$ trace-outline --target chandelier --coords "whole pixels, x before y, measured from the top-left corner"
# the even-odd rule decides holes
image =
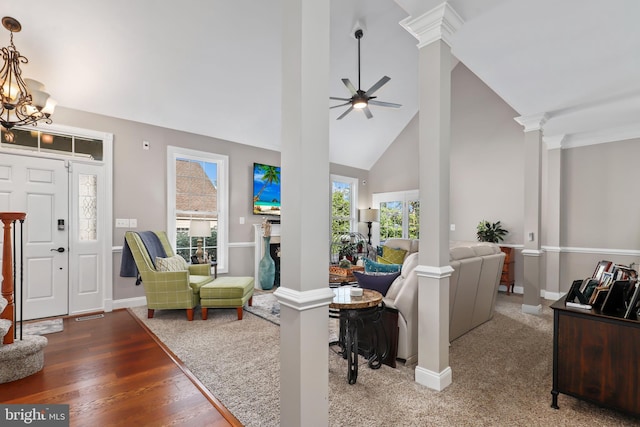
[[[13,32],[21,32],[21,24],[15,19],[11,17],[2,17],[2,24],[10,33],[10,46],[1,48],[4,63],[0,73],[0,124],[6,130],[5,139],[10,143],[14,138],[10,131],[14,126],[35,125],[40,121],[47,123],[52,123],[50,117],[56,104],[44,90],[44,84],[28,78],[22,79],[20,65],[28,63],[28,59],[18,52],[13,42]]]

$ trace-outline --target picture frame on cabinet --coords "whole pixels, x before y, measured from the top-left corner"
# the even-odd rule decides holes
[[[624,316],[625,319],[630,319],[634,313],[637,313],[636,308],[640,300],[640,283],[636,281],[635,287],[627,306]]]
[[[630,284],[629,280],[619,280],[613,282],[609,287],[609,291],[601,307],[601,312],[609,314],[618,314],[625,313],[626,306],[625,305],[625,297]]]
[[[596,279],[591,278],[587,278],[583,281],[582,285],[579,290],[584,296],[589,301],[593,294],[599,283]]]
[[[577,297],[579,304],[588,304],[588,299],[584,296],[580,290],[580,288],[583,284],[583,280],[574,280],[566,297],[565,302],[574,302]]]
[[[601,277],[600,284],[601,287],[609,287],[613,282],[613,273],[609,272],[604,272]]]
[[[593,293],[593,294],[589,302],[589,304],[593,306],[594,308],[598,308],[601,306],[605,299],[608,293],[609,289],[610,288],[601,287],[597,287]]]
[[[602,276],[605,272],[607,272],[610,267],[612,264],[612,262],[604,260],[601,260],[597,265],[592,277],[597,280],[601,282]]]

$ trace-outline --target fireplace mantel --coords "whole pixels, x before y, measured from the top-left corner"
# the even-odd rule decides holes
[[[262,224],[254,224],[254,239],[255,247],[254,254],[255,252],[254,261],[254,287],[257,289],[261,289],[260,285],[259,274],[259,263],[264,253],[263,235]],[[270,244],[276,244],[280,243],[280,224],[275,224],[271,223],[271,237]]]

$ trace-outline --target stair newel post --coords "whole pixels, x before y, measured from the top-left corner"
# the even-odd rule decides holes
[[[11,235],[11,228],[13,223],[17,220],[23,221],[26,217],[26,213],[14,212],[4,212],[0,214],[0,219],[4,225],[3,242],[2,281],[1,292],[2,296],[6,299],[8,303],[4,311],[0,314],[0,318],[11,320],[12,324],[10,329],[3,339],[3,344],[12,344],[14,341],[15,326],[14,303],[14,285],[13,262]]]

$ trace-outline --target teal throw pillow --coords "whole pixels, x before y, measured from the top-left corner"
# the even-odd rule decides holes
[[[400,264],[388,264],[378,263],[368,258],[364,258],[364,262],[365,272],[378,272],[387,273],[400,272],[402,265]]]

